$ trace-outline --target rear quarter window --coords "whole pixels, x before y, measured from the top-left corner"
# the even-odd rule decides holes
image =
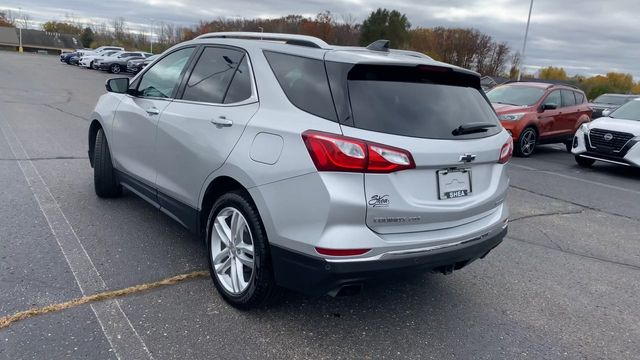
[[[304,111],[329,120],[336,121],[336,114],[327,77],[323,60],[320,60],[298,56],[267,51],[263,52],[282,89],[289,100],[293,105]]]

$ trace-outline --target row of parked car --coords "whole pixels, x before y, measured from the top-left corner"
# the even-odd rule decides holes
[[[79,49],[74,52],[60,54],[60,61],[72,65],[76,65],[90,69],[107,71],[111,73],[118,74],[124,72],[137,73],[158,56],[151,53],[138,51],[126,51],[123,47],[109,46],[103,46],[95,49]]]
[[[512,82],[497,87],[488,92],[487,96],[493,105],[503,126],[511,135],[514,141],[514,155],[527,158],[533,154],[538,144],[563,143],[569,152],[574,154],[577,163],[582,166],[592,166],[596,160],[620,165],[640,167],[640,145],[635,146],[640,140],[640,95],[604,94],[589,103],[583,91],[573,86],[561,84],[552,84],[541,82]]]

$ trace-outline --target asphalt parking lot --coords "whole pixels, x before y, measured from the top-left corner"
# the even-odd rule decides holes
[[[224,304],[207,277],[159,289],[27,319],[0,330],[0,359],[69,358],[111,359],[282,358],[388,358],[623,359],[638,358],[640,347],[640,172],[599,163],[591,169],[580,169],[561,146],[544,146],[531,159],[514,159],[510,166],[512,189],[509,196],[512,218],[508,238],[485,259],[451,275],[422,274],[381,282],[355,297],[313,299],[288,292],[281,303],[267,310],[240,312]],[[93,291],[118,289],[207,268],[204,247],[176,223],[130,193],[116,200],[101,200],[94,195],[92,171],[87,158],[87,118],[110,75],[63,64],[55,57],[0,52],[0,307],[0,317],[35,307],[64,302]]]

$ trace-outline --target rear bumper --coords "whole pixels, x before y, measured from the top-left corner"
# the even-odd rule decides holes
[[[460,269],[474,261],[485,256],[494,248],[500,244],[507,233],[506,225],[501,231],[446,247],[427,249],[411,255],[382,257],[374,260],[337,262],[310,256],[272,245],[271,252],[274,272],[277,283],[281,286],[304,293],[311,296],[319,296],[330,293],[335,294],[341,287],[349,285],[360,285],[375,279],[412,270],[447,272]]]

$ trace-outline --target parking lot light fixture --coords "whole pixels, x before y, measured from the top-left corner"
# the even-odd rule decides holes
[[[22,36],[22,27],[19,27],[19,53],[23,53],[24,49],[23,51]],[[21,8],[19,8],[19,18],[23,17],[21,16]]]
[[[518,72],[518,76],[517,80],[519,81],[521,80],[522,72],[522,66],[525,58],[525,54],[527,41],[529,30],[531,17],[532,13],[533,3],[534,0],[531,0],[530,5],[528,17],[523,45],[523,46],[521,54],[522,58],[520,62]]]

